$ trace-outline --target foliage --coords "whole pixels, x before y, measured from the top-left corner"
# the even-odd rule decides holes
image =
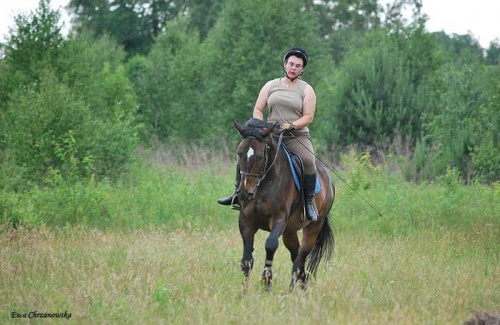
[[[123,66],[119,65],[124,56],[113,44],[104,38],[96,42],[85,36],[63,40],[57,25],[57,15],[49,11],[47,2],[41,1],[39,10],[33,16],[17,18],[19,31],[50,31],[48,40],[57,40],[57,45],[49,41],[39,43],[31,41],[36,35],[25,36],[20,32],[12,34],[13,43],[7,45],[14,50],[6,51],[4,70],[13,74],[14,78],[0,78],[8,98],[0,116],[1,135],[0,148],[5,155],[0,164],[2,186],[18,190],[35,185],[42,185],[51,172],[57,171],[65,179],[67,169],[74,167],[62,152],[69,149],[75,161],[87,162],[72,172],[85,178],[89,176],[88,164],[92,164],[91,172],[100,177],[114,178],[121,172],[137,145],[135,122],[137,104],[134,93]],[[43,49],[27,53],[28,49],[42,45],[47,48],[47,55]],[[9,181],[8,172],[17,171],[17,177]],[[25,64],[27,54],[31,54],[29,64]],[[51,55],[57,48],[57,56]]]
[[[137,92],[140,104],[139,112],[140,118],[147,126],[149,130],[149,136],[156,136],[163,141],[168,137],[195,138],[200,136],[201,127],[200,121],[206,121],[205,117],[208,113],[199,105],[200,95],[200,63],[198,59],[201,55],[199,49],[198,36],[186,31],[185,23],[181,21],[168,23],[167,32],[159,36],[148,57],[138,57],[131,60],[128,65],[129,74]],[[193,93],[194,88],[199,91]]]
[[[225,0],[166,0],[116,0],[112,1],[106,0],[93,0],[87,1],[71,0],[69,4],[69,10],[74,16],[73,22],[77,32],[89,31],[97,37],[109,35],[117,42],[123,46],[129,57],[139,54],[147,55],[154,44],[154,39],[169,29],[169,22],[189,14],[189,31],[199,32],[203,39],[215,22]]]
[[[341,160],[344,167],[343,171],[347,174],[346,180],[352,189],[356,191],[361,189],[366,190],[372,187],[375,183],[377,174],[380,172],[380,169],[372,165],[370,152],[366,151],[358,155],[352,147],[347,153],[341,154]]]
[[[12,160],[19,168],[21,175],[21,180],[41,183],[48,174],[50,168],[62,169],[65,161],[56,154],[56,150],[63,150],[68,139],[78,139],[77,143],[71,142],[74,158],[82,161],[90,147],[90,140],[92,136],[89,132],[92,128],[90,111],[83,103],[73,96],[66,86],[58,82],[51,73],[47,72],[43,78],[44,82],[40,90],[34,89],[38,87],[28,87],[25,91],[17,92],[7,106],[5,117],[2,124],[2,128],[5,133],[5,146],[9,148]],[[9,185],[1,183],[2,187]],[[82,169],[79,173],[85,173]]]
[[[188,24],[189,30],[193,32],[198,32],[201,40],[204,40],[210,31],[217,21],[220,15],[221,10],[222,11],[227,0],[187,0]]]
[[[495,39],[495,41],[491,42],[486,52],[487,52],[486,59],[485,57],[486,64],[495,65],[496,65],[500,64],[500,41],[499,39]]]
[[[222,141],[231,143],[236,141],[230,118],[243,121],[250,117],[258,93],[265,81],[282,76],[282,54],[288,47],[301,46],[308,50],[311,60],[303,78],[314,87],[317,97],[316,116],[311,131],[316,152],[338,161],[338,154],[351,146],[367,149],[371,161],[383,161],[400,142],[405,144],[403,161],[406,178],[416,182],[435,179],[451,168],[456,168],[467,185],[476,182],[492,183],[499,180],[498,64],[498,45],[495,41],[484,51],[472,35],[448,35],[444,33],[427,33],[421,0],[397,0],[383,8],[377,0],[284,1],[188,0],[159,1],[155,0],[73,0],[68,7],[74,19],[70,36],[62,37],[59,11],[50,11],[49,0],[42,0],[34,13],[17,17],[6,44],[1,48],[0,73],[0,181],[12,188],[21,189],[35,183],[42,184],[49,170],[66,170],[54,151],[73,136],[78,159],[91,158],[96,181],[105,178],[116,179],[131,160],[140,135],[143,143],[156,145],[166,141],[201,141],[216,147]],[[53,141],[43,149],[44,157],[35,155],[37,146],[29,146],[12,123],[17,113],[22,121],[42,116],[35,136]],[[61,126],[63,117],[54,115],[64,109],[41,99],[48,96],[58,97],[75,115],[68,125],[78,124],[74,129]],[[44,107],[27,107],[35,103],[43,103]],[[28,157],[33,157],[35,164],[27,163]],[[31,149],[24,158],[21,151]],[[55,119],[42,121],[53,114]]]
[[[475,179],[482,182],[491,183],[500,180],[500,96],[498,95],[500,91],[500,81],[497,76],[500,76],[500,65],[490,67],[484,67],[480,73],[481,97],[478,118],[475,122],[474,139],[474,147],[471,153]]]
[[[474,62],[465,62],[461,65],[453,65],[444,69],[443,76],[446,91],[440,94],[436,110],[432,115],[425,117],[429,121],[425,125],[430,142],[435,146],[435,153],[433,159],[430,163],[435,168],[432,176],[444,173],[448,166],[456,167],[469,183],[472,179],[471,152],[475,142],[475,131],[479,117],[480,97],[480,92],[474,71],[477,66]]]
[[[383,143],[391,143],[397,133],[405,137],[414,138],[421,132],[421,116],[428,106],[429,97],[426,89],[423,84],[419,83],[414,76],[418,72],[411,68],[411,63],[395,43],[378,31],[366,37],[366,49],[358,50],[346,59],[338,74],[338,82],[334,90],[334,103],[329,113],[334,124],[326,135],[330,143],[345,145],[353,143],[372,145]]]
[[[19,15],[15,17],[15,26],[10,28],[5,47],[5,56],[2,68],[2,76],[0,79],[0,105],[6,103],[10,94],[28,84],[41,84],[40,75],[47,66],[51,66],[52,62],[58,59],[64,47],[64,41],[61,32],[61,27],[59,24],[60,12],[51,10],[50,5],[50,0],[41,0],[38,8],[32,13],[28,15]]]
[[[176,1],[149,1],[139,0],[135,1],[119,0],[113,2],[106,0],[96,0],[86,1],[72,0],[69,4],[70,12],[74,13],[73,23],[78,31],[88,31],[97,37],[107,34],[123,46],[128,53],[132,55],[139,53],[147,53],[153,42],[153,38],[158,35],[161,30],[162,26],[171,16],[178,15]]]
[[[442,32],[436,32],[434,34],[438,43],[445,49],[448,54],[453,56],[457,58],[461,56],[468,55],[475,59],[482,60],[483,58],[483,50],[480,46],[478,41],[469,35],[460,35],[454,34],[450,36]]]

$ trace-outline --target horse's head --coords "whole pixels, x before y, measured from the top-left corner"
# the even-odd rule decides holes
[[[271,142],[269,136],[276,125],[273,123],[269,123],[256,119],[250,119],[243,125],[233,120],[234,127],[236,128],[243,138],[238,148],[237,154],[238,156],[238,165],[241,176],[241,179],[238,191],[240,199],[244,201],[252,199],[256,193],[257,189],[267,172],[269,160],[269,151]]]

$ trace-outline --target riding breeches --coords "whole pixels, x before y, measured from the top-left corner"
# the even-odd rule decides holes
[[[314,175],[316,172],[316,168],[314,152],[313,148],[309,134],[299,134],[295,133],[294,136],[290,136],[284,135],[282,141],[290,151],[300,156],[303,162],[304,167],[304,171],[306,175]]]

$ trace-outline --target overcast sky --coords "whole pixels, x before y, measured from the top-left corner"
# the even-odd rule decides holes
[[[423,12],[428,15],[427,30],[431,32],[444,30],[448,34],[472,34],[474,38],[478,39],[482,47],[487,48],[492,40],[496,39],[500,39],[500,0],[423,0]],[[0,0],[0,43],[5,41],[4,37],[8,32],[8,28],[13,26],[13,20],[16,15],[20,13],[28,13],[36,9],[38,5],[39,0]],[[68,20],[64,8],[68,4],[69,0],[52,0],[51,4],[54,9],[61,8],[61,12],[64,20]],[[394,0],[379,0],[383,4]],[[67,28],[70,22],[66,22]]]

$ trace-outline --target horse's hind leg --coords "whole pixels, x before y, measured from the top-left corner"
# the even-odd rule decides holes
[[[313,249],[316,241],[316,236],[312,236],[312,234],[306,230],[304,230],[302,239],[297,257],[293,262],[292,273],[292,278],[290,286],[290,290],[293,290],[298,283],[304,289],[307,285],[307,278],[305,268],[305,263],[307,257]]]
[[[266,259],[264,269],[262,274],[261,283],[269,293],[271,291],[272,283],[272,267],[274,256],[279,244],[279,238],[283,232],[286,226],[284,217],[273,224],[270,235],[268,237],[265,244],[266,254]]]
[[[253,256],[254,244],[254,240],[256,229],[250,226],[244,216],[240,215],[239,222],[239,227],[243,242],[243,256],[241,262],[241,268],[244,274],[243,291],[247,293],[249,282],[249,277],[251,272],[253,268],[254,261]]]
[[[299,242],[298,236],[296,231],[285,231],[283,234],[283,241],[285,246],[289,251],[291,255],[291,259],[292,263],[295,261],[298,255],[300,245]]]

